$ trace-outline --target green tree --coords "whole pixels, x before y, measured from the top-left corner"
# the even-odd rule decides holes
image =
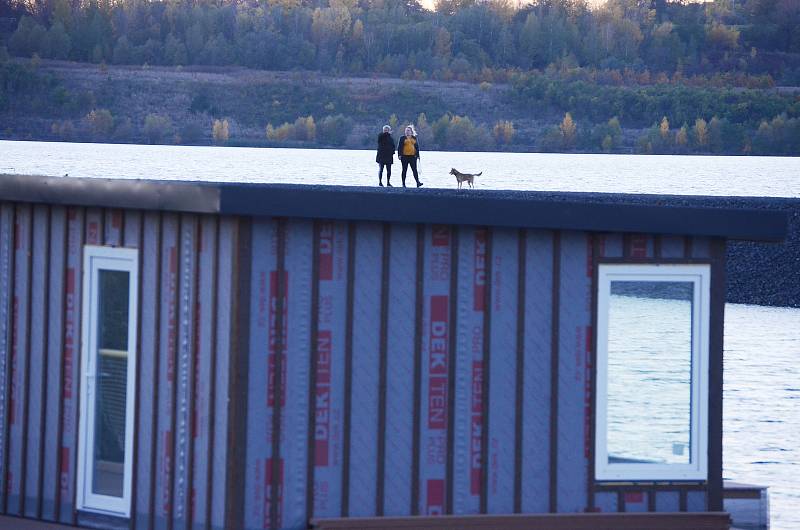
[[[12,35],[9,41],[9,51],[13,54],[19,56],[30,57],[35,53],[43,53],[42,46],[46,45],[47,35],[47,30],[41,25],[36,22],[32,17],[24,16],[20,21],[16,30]]]
[[[329,145],[340,146],[345,144],[353,126],[353,120],[341,114],[333,116],[327,116],[321,120],[316,125],[316,137],[317,141],[325,145]]]
[[[102,109],[95,109],[86,115],[86,120],[94,137],[97,139],[108,140],[113,130],[114,124],[113,116],[109,110],[100,108]]]
[[[723,122],[717,116],[713,116],[708,125],[709,146],[712,152],[717,153],[722,153],[724,148],[723,129]]]
[[[172,122],[169,117],[154,113],[146,115],[144,122],[143,131],[149,143],[154,144],[163,142],[165,138],[172,134]]]
[[[188,121],[180,128],[180,137],[183,144],[197,144],[203,139],[203,128],[199,124],[194,121]]]
[[[45,44],[48,57],[56,59],[68,59],[72,44],[69,36],[62,22],[56,21],[50,28],[47,33],[46,44]]]
[[[122,35],[117,41],[113,49],[112,57],[115,64],[133,64],[132,55],[132,48],[126,36]]]

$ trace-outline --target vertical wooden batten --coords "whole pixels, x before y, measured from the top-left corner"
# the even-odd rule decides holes
[[[282,404],[282,397],[284,392],[282,375],[284,370],[283,366],[286,348],[283,333],[286,308],[287,290],[285,275],[286,267],[285,263],[287,240],[287,219],[278,219],[277,224],[277,260],[276,264],[277,278],[277,295],[276,322],[275,327],[277,331],[275,348],[274,387],[274,410],[272,418],[272,464],[269,470],[271,475],[270,506],[270,523],[272,528],[279,528],[279,511],[280,505],[279,490],[282,480],[280,445],[282,418],[283,411]],[[242,290],[242,296],[250,296],[249,284],[247,290]],[[252,250],[246,262],[251,263],[252,255]],[[247,278],[251,272],[247,269]],[[245,320],[249,321],[250,315]]]
[[[246,452],[246,431],[249,354],[249,337],[250,309],[249,300],[251,289],[252,237],[252,219],[241,216],[235,224],[232,249],[235,254],[233,266],[232,296],[231,303],[230,366],[228,414],[229,425],[227,436],[227,448],[239,448],[228,453],[228,465],[225,479],[226,499],[225,527],[230,528],[241,528],[243,523],[244,499],[244,472]]]
[[[447,435],[446,439],[447,457],[445,479],[445,514],[453,514],[454,471],[455,423],[455,407],[457,355],[458,303],[458,272],[460,231],[459,227],[450,227],[451,242],[450,253],[450,276],[449,297],[448,352],[447,423]]]
[[[710,241],[711,262],[709,353],[709,361],[708,456],[708,489],[707,510],[712,511],[723,511],[723,485],[722,481],[723,449],[723,381],[724,316],[726,297],[726,241],[716,238]]]
[[[205,492],[206,502],[203,514],[203,522],[201,527],[210,528],[212,524],[212,512],[214,489],[213,471],[214,467],[213,463],[216,455],[215,437],[217,428],[215,410],[215,402],[217,397],[216,380],[216,369],[218,353],[217,342],[217,326],[212,323],[209,327],[209,346],[210,351],[209,368],[209,386],[208,393],[209,397],[208,412],[208,442],[205,480],[206,484]],[[211,269],[208,273],[210,278],[211,296],[209,312],[216,323],[218,313],[219,287],[218,280],[220,245],[220,218],[209,218],[208,223],[213,229],[211,237],[212,245]]]
[[[0,452],[0,513],[7,513],[9,447],[9,411],[11,350],[13,346],[14,336],[13,314],[14,310],[13,293],[15,270],[14,252],[16,245],[16,210],[12,204],[1,204],[0,209],[0,235],[2,239],[0,243],[0,284],[3,288],[0,292],[1,314],[0,327],[0,344],[2,348],[0,352]]]
[[[137,316],[136,342],[137,348],[135,353],[136,357],[135,391],[134,419],[133,423],[137,430],[141,416],[140,402],[142,389],[141,380],[141,361],[143,348],[142,343],[143,293],[144,259],[143,255],[144,227],[144,217],[141,211],[124,212],[122,220],[122,242],[124,246],[138,249],[138,257],[137,270],[139,271],[137,301],[138,299]],[[138,473],[138,456],[140,451],[138,439],[134,434],[133,452],[131,456],[133,460],[131,486],[131,506],[129,524],[131,530],[136,528],[137,513]]]
[[[137,519],[137,528],[153,529],[155,514],[155,498],[156,456],[158,424],[158,404],[160,397],[159,357],[161,338],[161,305],[163,283],[161,279],[163,267],[163,217],[160,213],[146,216],[145,225],[146,238],[145,246],[149,240],[154,245],[152,254],[149,250],[144,257],[145,270],[153,269],[152,283],[145,293],[152,297],[154,308],[151,316],[147,314],[148,320],[152,319],[150,326],[152,327],[152,338],[147,349],[141,344],[144,355],[139,369],[145,371],[145,361],[149,369],[150,380],[152,387],[151,405],[148,419],[140,426],[143,430],[149,426],[150,438],[139,438],[143,443],[148,445],[147,457],[139,460],[145,466],[143,470],[149,469],[147,478],[148,490],[141,498],[141,502],[144,517]],[[148,276],[146,272],[143,279],[147,280]],[[140,400],[142,406],[145,400]],[[147,267],[148,262],[152,263]]]
[[[391,241],[391,225],[386,222],[383,226],[382,235],[380,306],[380,328],[379,373],[378,396],[379,397],[377,435],[378,442],[377,451],[376,496],[376,515],[381,517],[384,513],[385,497],[385,466],[387,438],[386,433],[387,412],[386,412],[388,336],[389,296],[389,284]]]
[[[314,516],[315,450],[315,401],[317,382],[317,369],[319,354],[319,318],[320,276],[319,272],[320,250],[320,222],[316,221],[313,225],[312,248],[312,274],[310,314],[310,338],[309,391],[311,398],[308,402],[308,414],[309,422],[307,448],[306,500],[306,512],[309,518]],[[283,379],[278,375],[273,376],[276,381]],[[277,451],[273,450],[273,462],[276,458]],[[279,358],[282,354],[282,350],[278,350],[276,354]],[[279,395],[275,397],[276,408],[279,401]],[[280,279],[282,276],[280,264],[278,268]],[[276,361],[276,374],[281,374],[277,367]],[[282,326],[277,326],[278,330],[282,330]],[[283,299],[281,294],[278,299]]]
[[[340,512],[342,517],[347,517],[349,513],[350,488],[351,436],[352,414],[353,349],[353,323],[354,319],[353,310],[354,300],[356,236],[356,222],[349,222],[347,232],[348,241],[347,246],[347,265],[345,323],[345,360],[343,422],[343,445],[341,495],[341,505]]]

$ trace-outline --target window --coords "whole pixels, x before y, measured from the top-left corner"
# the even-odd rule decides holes
[[[77,502],[78,509],[126,517],[130,514],[133,436],[133,414],[135,386],[138,257],[135,249],[86,246],[84,256],[82,341],[81,402]]]
[[[704,264],[661,264],[655,265],[601,264],[598,271],[596,437],[595,475],[597,480],[705,480],[707,476],[708,342],[709,310],[709,266]]]

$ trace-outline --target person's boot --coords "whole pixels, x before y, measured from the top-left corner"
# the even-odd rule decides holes
[[[423,186],[423,183],[418,179],[416,179],[416,183],[418,188]]]
[[[383,184],[381,179],[379,179],[379,186],[382,187],[383,187]]]

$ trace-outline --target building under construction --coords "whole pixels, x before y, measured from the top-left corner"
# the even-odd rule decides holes
[[[514,526],[529,528],[727,528],[722,481],[722,353],[726,240],[779,241],[785,237],[787,219],[780,212],[600,203],[583,194],[557,200],[534,192],[421,190],[90,179],[4,175],[0,177],[0,513],[21,525],[36,521],[105,528],[238,528]]]

